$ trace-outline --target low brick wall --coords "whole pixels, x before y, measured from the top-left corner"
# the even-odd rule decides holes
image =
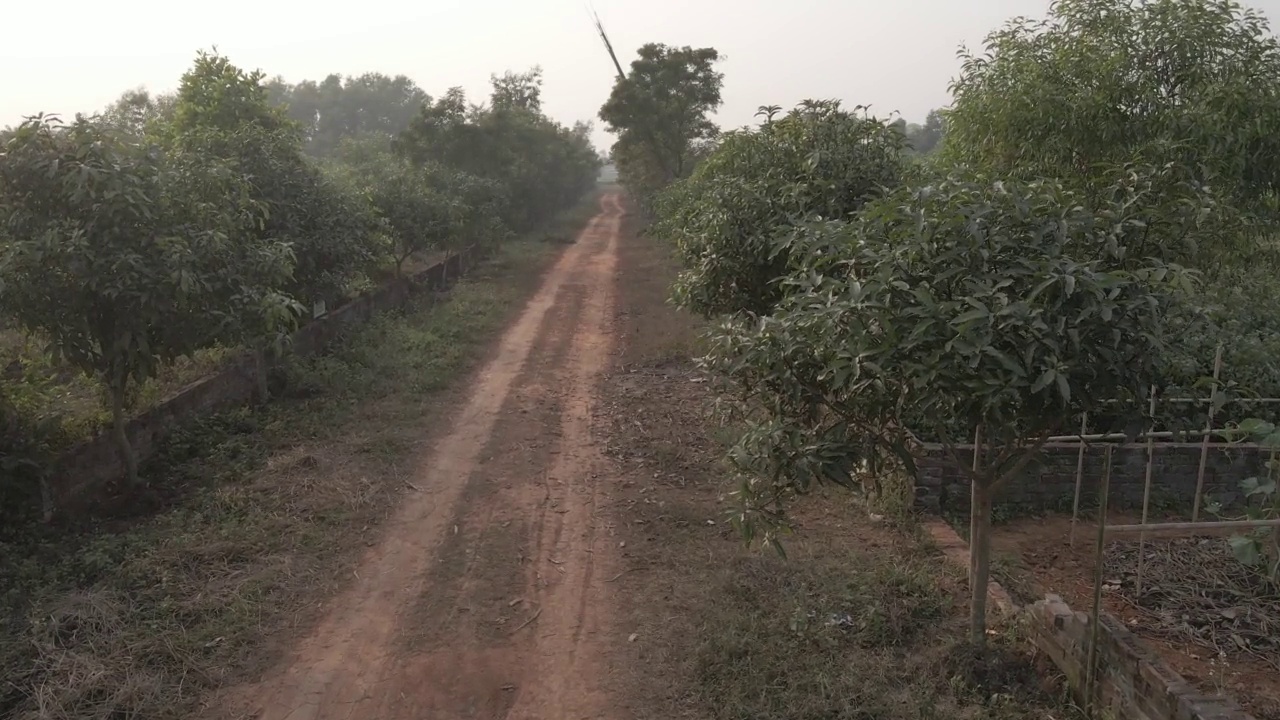
[[[996,502],[1031,509],[1070,509],[1074,492],[1079,445],[1063,443],[1046,445],[1037,458],[1028,468],[999,492]],[[970,496],[969,479],[941,446],[927,444],[917,458],[916,503],[919,508],[930,511],[967,511]],[[1200,443],[1158,443],[1155,447],[1152,486],[1152,501],[1160,505],[1190,506],[1194,498],[1201,452]],[[1239,484],[1244,478],[1261,474],[1266,458],[1256,447],[1211,443],[1206,467],[1205,492],[1229,506],[1240,501]],[[1146,448],[1139,446],[1119,446],[1113,453],[1110,502],[1114,508],[1141,508],[1146,474]],[[1095,444],[1086,449],[1081,495],[1082,507],[1095,505],[1104,468],[1103,446]],[[957,453],[962,463],[971,465],[972,445],[958,447]]]
[[[161,441],[177,426],[220,409],[242,405],[252,400],[257,388],[256,368],[249,359],[243,357],[218,373],[195,382],[152,409],[133,418],[127,426],[127,432],[140,462],[144,462],[155,453]],[[439,288],[460,275],[476,259],[474,250],[467,250],[436,264],[405,280],[392,283],[368,293],[302,326],[291,336],[290,353],[305,356],[320,353],[348,327],[367,322],[375,313],[403,306],[415,290]],[[50,469],[49,485],[53,507],[59,515],[74,515],[99,499],[110,483],[124,476],[125,469],[115,443],[109,432],[103,432],[61,454]]]
[[[1104,612],[1100,617],[1095,696],[1096,717],[1130,720],[1254,720],[1231,698],[1202,694],[1155,654],[1146,648],[1115,618]],[[1057,596],[1051,594],[1023,610],[1033,641],[1066,675],[1080,702],[1085,702],[1084,689],[1087,671],[1090,623],[1087,613],[1074,611]]]

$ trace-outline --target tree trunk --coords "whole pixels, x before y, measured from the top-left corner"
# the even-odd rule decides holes
[[[255,349],[253,355],[255,379],[258,399],[260,403],[265,403],[269,401],[270,395],[268,384],[268,370],[265,350],[259,347]]]
[[[129,440],[126,427],[127,420],[125,414],[125,393],[126,389],[122,383],[120,387],[111,387],[111,408],[113,423],[113,432],[126,472],[127,487],[131,489],[136,488],[139,482],[137,457]]]
[[[970,640],[975,647],[985,646],[987,597],[987,586],[990,574],[990,524],[992,505],[991,490],[988,483],[975,481],[972,485],[971,500],[970,554],[971,575],[970,579],[971,593]]]
[[[52,522],[56,511],[52,490],[49,484],[47,475],[42,471],[39,478],[39,489],[41,497],[42,515],[42,522],[47,523]]]

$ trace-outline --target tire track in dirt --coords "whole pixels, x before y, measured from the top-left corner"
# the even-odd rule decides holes
[[[434,446],[378,545],[361,560],[354,584],[332,601],[327,615],[295,648],[283,666],[258,685],[232,692],[222,703],[263,720],[395,720],[399,718],[607,718],[598,675],[602,670],[597,646],[607,619],[596,569],[610,560],[596,555],[596,478],[605,468],[591,435],[591,410],[600,377],[609,359],[609,334],[621,204],[612,193],[601,200],[601,212],[553,266],[517,321],[508,329],[446,435]],[[542,451],[495,436],[505,408],[545,396],[541,414],[559,430],[551,449]],[[527,601],[528,617],[505,634],[483,631],[480,618],[457,623],[481,594],[489,601],[502,595]],[[465,555],[450,590],[431,586],[451,535],[464,532]],[[512,564],[493,553],[510,552],[512,544],[529,547],[520,553],[524,572],[507,573],[507,588],[485,572]],[[417,648],[402,639],[418,633],[420,623],[431,626],[429,647]],[[548,348],[539,363],[529,363],[536,347]],[[501,449],[487,458],[486,448]]]
[[[545,494],[536,529],[537,557],[554,566],[549,581],[534,584],[541,607],[534,661],[553,664],[555,672],[541,674],[522,694],[509,715],[514,720],[549,718],[608,718],[608,702],[601,687],[607,617],[607,590],[596,579],[597,566],[608,562],[608,546],[597,542],[602,519],[595,517],[600,484],[608,466],[592,433],[592,421],[602,375],[607,368],[612,348],[611,327],[621,210],[616,197],[606,198],[606,225],[596,229],[589,241],[605,245],[592,255],[583,271],[588,281],[586,305],[577,327],[561,423],[560,450],[547,472]]]

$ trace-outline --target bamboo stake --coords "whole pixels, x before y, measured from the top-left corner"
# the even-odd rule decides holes
[[[1207,434],[1212,435],[1228,436],[1239,431],[1231,428],[1219,428],[1208,430],[1189,430],[1184,432],[1166,431],[1157,431],[1141,433],[1132,438],[1136,441],[1150,438],[1165,439],[1183,436],[1190,437],[1200,437]],[[1124,433],[1107,433],[1103,434],[1051,436],[1045,441],[1049,443],[1106,441],[1126,440],[1130,437]]]
[[[1280,518],[1262,520],[1218,521],[1153,523],[1142,525],[1136,524],[1111,526],[1107,528],[1108,535],[1119,535],[1146,532],[1158,533],[1163,532],[1185,532],[1189,535],[1193,536],[1203,531],[1226,530],[1243,530],[1268,527],[1280,527]]]
[[[1153,474],[1154,454],[1154,438],[1148,436],[1147,441],[1147,460],[1145,472],[1142,518],[1142,524],[1147,525],[1149,513],[1150,494]],[[1139,549],[1137,563],[1137,571],[1135,588],[1137,597],[1141,597],[1142,592],[1146,534],[1141,532],[1139,539]],[[1152,431],[1154,428],[1156,409],[1156,391],[1152,386],[1150,394],[1149,414],[1152,419]]]
[[[1280,571],[1280,526],[1271,530],[1272,557],[1268,579],[1274,584]],[[1280,479],[1280,466],[1277,462],[1277,450],[1272,450],[1267,468],[1268,472],[1268,477],[1273,483]]]
[[[982,425],[978,424],[975,428],[972,467],[974,477],[971,481],[971,497],[969,541],[971,548],[978,548],[978,536],[981,531],[979,492],[977,478],[981,465]],[[971,551],[969,570],[969,582],[972,589],[977,573],[976,561],[977,555],[976,551]]]
[[[1074,548],[1074,540],[1078,519],[1086,444],[1081,441],[1078,452],[1075,486],[1074,491],[1072,520],[1069,535],[1069,545]],[[1084,437],[1087,431],[1088,412],[1083,412],[1081,418],[1080,436]]]
[[[1227,401],[1227,403],[1250,404],[1275,404],[1280,403],[1280,398],[1233,398]],[[1166,398],[1161,401],[1165,403],[1184,404],[1203,404],[1211,401],[1203,398]],[[1119,401],[1115,399],[1105,399],[1100,401],[1100,404],[1113,404]]]
[[[1098,527],[1095,550],[1094,588],[1085,687],[1085,707],[1086,715],[1092,717],[1100,621],[1101,591],[1103,571],[1103,552],[1105,547],[1109,489],[1112,469],[1112,447],[1108,446],[1105,450],[1103,475],[1100,492]]]
[[[1193,506],[1192,520],[1197,522],[1200,512],[1210,439],[1208,432],[1212,427],[1215,411],[1215,405],[1213,401],[1217,393],[1222,368],[1224,347],[1219,343],[1216,352],[1206,426],[1206,433],[1202,441],[1197,480]]]

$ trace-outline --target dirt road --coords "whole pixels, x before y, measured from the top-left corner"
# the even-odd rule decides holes
[[[599,377],[610,361],[610,329],[622,208],[618,195],[606,194],[597,215],[575,243],[567,247],[517,321],[507,331],[415,475],[404,479],[409,490],[378,543],[370,547],[346,590],[333,600],[321,621],[260,684],[226,695],[219,705],[238,716],[275,720],[368,720],[481,718],[552,719],[613,718],[604,697],[608,597],[613,571],[611,528],[596,512],[608,468],[591,433]]]

